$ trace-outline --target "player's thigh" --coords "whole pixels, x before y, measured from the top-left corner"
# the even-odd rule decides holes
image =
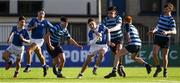
[[[102,45],[101,47],[100,45],[99,51],[99,55],[105,56],[104,55],[108,50],[108,46],[106,45]]]
[[[118,52],[118,56],[123,56],[127,54],[128,52],[129,51],[125,48],[123,48],[119,51]]]
[[[65,54],[63,53],[59,53],[57,57],[61,60],[59,61],[65,62]]]
[[[36,43],[33,43],[28,47],[27,52],[36,50],[38,46],[37,45]]]
[[[90,48],[88,54],[89,55],[95,55],[98,51],[98,46],[96,45],[92,45],[94,46],[90,46]]]

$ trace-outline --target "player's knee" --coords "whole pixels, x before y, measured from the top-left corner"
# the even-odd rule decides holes
[[[8,55],[7,52],[3,52],[2,59],[5,60],[6,60],[8,56],[6,55]]]
[[[26,52],[29,54],[30,54],[34,51],[30,48],[28,48]]]

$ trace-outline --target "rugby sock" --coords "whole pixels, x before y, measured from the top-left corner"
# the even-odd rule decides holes
[[[96,65],[95,64],[94,69],[97,69],[99,67]]]
[[[149,63],[146,62],[145,61],[143,65],[145,66]]]
[[[116,73],[116,67],[113,67],[112,72],[112,73]]]
[[[29,68],[31,65],[32,64],[28,64],[25,66]]]
[[[46,68],[46,64],[41,66],[44,68]]]
[[[124,66],[121,64],[118,65],[118,70],[120,70],[121,66]]]
[[[62,69],[58,69],[59,74],[62,74]]]
[[[158,65],[155,67],[159,68],[162,66]]]

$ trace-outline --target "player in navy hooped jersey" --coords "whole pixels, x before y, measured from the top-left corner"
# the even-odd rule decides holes
[[[45,37],[47,50],[50,55],[53,59],[53,73],[59,78],[64,78],[66,77],[62,75],[62,70],[64,66],[65,62],[65,55],[61,46],[59,45],[60,39],[65,37],[65,39],[66,39],[72,44],[80,48],[81,49],[83,49],[83,47],[76,42],[70,35],[67,29],[68,23],[68,22],[67,18],[63,17],[59,20],[61,21],[53,27],[51,27],[49,31],[46,35]],[[58,67],[58,71],[57,72],[56,67]]]
[[[141,43],[142,43],[140,38],[139,35],[138,31],[134,25],[132,25],[132,18],[131,16],[127,16],[125,19],[125,20],[124,24],[125,23],[123,28],[124,28],[127,35],[127,37],[126,35],[128,43],[127,46],[123,47],[120,51],[119,53],[118,51],[118,56],[122,56],[120,57],[127,55],[129,53],[131,53],[131,58],[136,62],[140,64],[143,64],[146,69],[147,73],[150,74],[151,70],[151,65],[150,65],[141,58],[139,52],[141,48]]]
[[[17,77],[19,72],[19,70],[21,67],[21,62],[24,52],[24,47],[23,43],[26,42],[26,43],[30,43],[29,36],[27,30],[25,28],[26,18],[23,16],[19,17],[19,20],[17,26],[14,26],[13,25],[12,30],[8,38],[7,42],[10,43],[11,39],[12,39],[12,41],[11,45],[7,48],[5,52],[3,52],[3,54],[2,58],[7,62],[9,63],[7,64],[5,69],[8,70],[11,66],[13,63],[13,62],[10,58],[11,54],[14,54],[16,57],[16,70],[14,74],[14,77]],[[13,39],[12,38],[13,37]]]
[[[122,19],[118,14],[117,16],[117,11],[116,7],[112,6],[113,7],[109,7],[108,10],[108,16],[104,18],[106,19],[103,20],[103,25],[107,27],[109,29],[111,37],[111,42],[108,43],[109,46],[111,50],[113,55],[114,55],[114,60],[112,72],[108,74],[108,75],[105,76],[105,78],[109,78],[112,76],[110,75],[109,74],[113,74],[116,75],[116,70],[119,75],[120,76],[121,76],[125,77],[126,75],[125,71],[124,70],[124,66],[122,64],[122,58],[117,55],[118,52],[122,49],[123,45],[123,31],[121,27],[122,23]]]
[[[153,53],[153,57],[154,63],[156,67],[156,70],[153,76],[153,77],[157,77],[158,75],[162,70],[158,60],[158,53],[160,48],[162,49],[163,63],[164,70],[163,73],[163,77],[167,77],[167,71],[168,61],[168,57],[170,42],[170,38],[172,34],[176,34],[176,24],[174,19],[171,14],[172,10],[173,12],[174,7],[171,3],[167,3],[164,7],[164,9],[163,14],[160,15],[157,26],[151,31],[150,30],[148,34],[152,35],[153,34],[154,34],[154,38]]]
[[[36,53],[39,59],[42,64],[44,76],[43,74],[44,78],[47,74],[48,65],[46,65],[46,62],[41,50],[41,46],[42,46],[44,42],[44,37],[43,39],[45,32],[44,34],[45,30],[46,30],[50,27],[54,27],[53,26],[46,18],[45,20],[45,12],[44,10],[40,10],[39,12],[38,10],[38,16],[34,18],[33,17],[28,26],[28,30],[31,31],[31,45],[28,47],[27,52],[27,64],[25,69],[24,72],[28,72],[30,71],[29,67],[31,66],[31,59],[33,51]]]

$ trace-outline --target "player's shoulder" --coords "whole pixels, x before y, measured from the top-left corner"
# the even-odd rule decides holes
[[[16,24],[15,26],[12,26],[13,31],[14,30],[18,29],[17,28]]]
[[[117,14],[116,19],[122,19],[122,18],[119,14],[118,16]]]

